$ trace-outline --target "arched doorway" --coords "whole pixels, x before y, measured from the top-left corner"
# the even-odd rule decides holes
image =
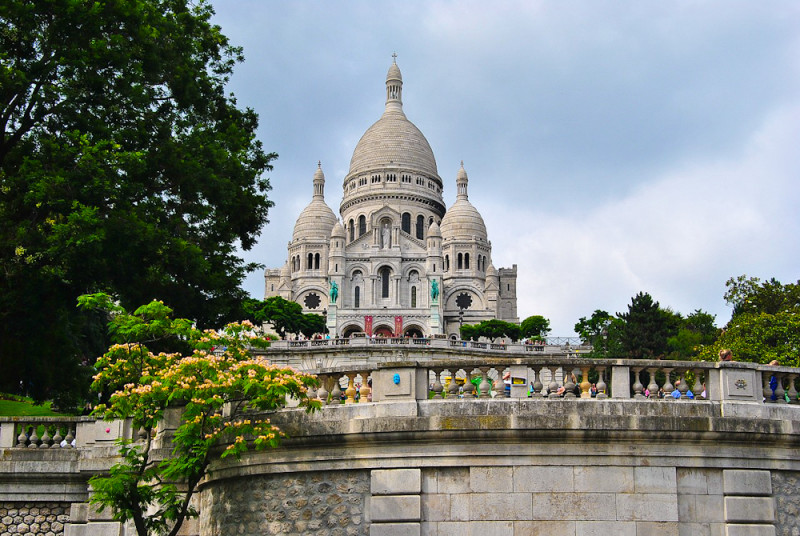
[[[383,325],[377,327],[374,331],[374,336],[379,337],[393,337],[394,335],[392,329],[387,326]]]
[[[405,329],[404,334],[407,337],[411,337],[422,338],[423,334],[420,328],[416,326],[410,326]]]
[[[342,331],[342,337],[347,338],[351,337],[353,333],[356,333],[364,331],[363,330],[360,326],[356,325],[349,325],[345,327],[344,327]]]

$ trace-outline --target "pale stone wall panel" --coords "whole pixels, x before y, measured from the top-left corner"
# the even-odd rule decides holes
[[[723,470],[723,487],[725,495],[762,496],[772,495],[772,489],[771,476],[769,471],[748,470]]]

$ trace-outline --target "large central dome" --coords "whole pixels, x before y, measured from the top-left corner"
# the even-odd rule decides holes
[[[399,69],[394,62],[388,72],[386,81],[387,93],[386,108],[383,116],[367,130],[358,143],[352,156],[348,177],[356,174],[395,167],[433,177],[438,177],[436,162],[430,146],[422,132],[411,122],[407,119],[402,109],[402,77]]]

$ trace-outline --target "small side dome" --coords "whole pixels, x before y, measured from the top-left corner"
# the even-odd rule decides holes
[[[445,240],[454,238],[465,240],[470,240],[476,237],[482,240],[487,240],[487,233],[484,221],[477,209],[469,202],[467,189],[468,183],[467,175],[462,163],[457,175],[457,198],[455,202],[446,212],[441,224],[441,234]]]
[[[337,220],[332,229],[331,234],[331,238],[346,238],[346,234],[343,226],[340,221]]]
[[[439,225],[434,221],[429,227],[428,230],[428,237],[431,238],[441,238],[442,235],[440,229]]]
[[[318,168],[315,172],[313,180],[313,195],[312,200],[301,213],[296,222],[293,233],[292,242],[303,239],[318,240],[323,237],[327,239],[331,234],[334,224],[338,221],[334,213],[324,200],[324,175],[321,169],[321,164],[318,164]]]
[[[290,270],[288,260],[287,260],[281,269],[280,274],[280,278],[283,279],[281,280],[290,278],[291,273]]]
[[[486,277],[496,277],[497,275],[497,271],[494,266],[491,262],[486,270]]]

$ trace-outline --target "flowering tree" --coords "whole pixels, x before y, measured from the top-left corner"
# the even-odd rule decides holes
[[[219,456],[238,456],[252,446],[259,449],[276,446],[282,434],[269,420],[252,418],[252,412],[273,410],[284,406],[289,398],[294,398],[309,411],[319,408],[319,402],[308,398],[307,388],[317,385],[317,378],[286,367],[278,367],[251,353],[251,348],[266,347],[270,341],[254,334],[253,325],[248,322],[230,324],[220,331],[197,330],[189,319],[171,319],[172,310],[156,300],[130,314],[103,294],[84,295],[78,300],[81,307],[103,309],[110,314],[109,333],[116,343],[97,361],[93,389],[108,396],[108,402],[95,408],[94,414],[105,419],[132,419],[134,428],[142,438],[136,441],[125,439],[119,441],[121,461],[110,469],[110,475],[93,477],[90,481],[94,491],[92,503],[113,509],[115,521],[133,521],[138,535],[176,535],[185,519],[199,514],[190,504],[195,488],[206,474],[218,444],[229,443]],[[180,422],[171,439],[172,451],[165,459],[153,455],[153,441],[157,427],[168,407],[180,407]],[[150,348],[164,349],[157,353]]]

